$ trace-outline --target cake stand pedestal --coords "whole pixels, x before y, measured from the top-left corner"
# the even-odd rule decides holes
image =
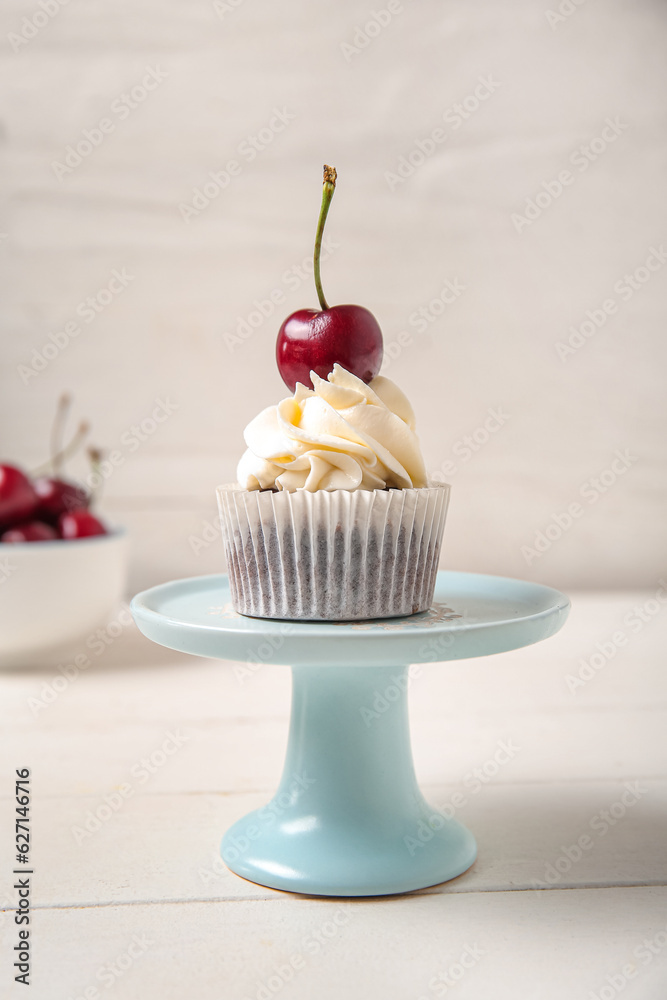
[[[141,593],[132,602],[132,613],[141,631],[156,643],[189,653],[252,663],[290,664],[293,676],[292,707],[288,747],[281,783],[272,801],[244,817],[227,830],[222,843],[222,859],[236,874],[267,887],[326,896],[364,896],[400,893],[444,882],[465,872],[477,858],[475,838],[464,826],[429,806],[417,786],[411,753],[407,700],[411,672],[407,665],[488,655],[535,643],[554,634],[564,623],[570,606],[567,598],[555,590],[528,582],[474,574],[439,572],[432,609],[411,617],[347,623],[307,623],[247,618],[232,611],[227,577],[211,576],[171,582]]]

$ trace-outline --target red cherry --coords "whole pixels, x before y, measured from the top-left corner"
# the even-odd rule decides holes
[[[86,509],[79,509],[71,512],[62,514],[59,519],[58,524],[60,535],[63,539],[73,539],[108,534],[105,526]]]
[[[337,174],[335,168],[325,165],[322,201],[316,234],[313,264],[316,289],[321,310],[302,309],[290,315],[281,326],[276,343],[276,360],[281,376],[293,393],[298,381],[311,389],[310,370],[325,379],[337,363],[368,384],[379,372],[383,355],[382,333],[374,316],[366,308],[355,305],[344,305],[329,307],[323,292],[320,275],[321,245],[325,222],[336,185]]]
[[[32,520],[20,523],[5,531],[0,537],[0,543],[11,543],[34,542],[57,539],[58,536],[54,528],[47,524],[38,520]]]
[[[25,474],[14,466],[3,464],[0,468],[0,524],[9,524],[28,519],[38,506],[38,499],[32,484]]]
[[[302,309],[290,315],[281,326],[276,344],[276,360],[282,378],[293,393],[297,381],[312,389],[310,370],[325,379],[337,363],[367,383],[378,374],[382,363],[383,351],[382,333],[374,315],[364,307],[355,305],[338,305],[325,310]]]
[[[72,483],[56,478],[41,477],[34,481],[34,488],[39,498],[38,515],[46,520],[55,524],[61,514],[88,507],[90,498],[84,489]]]

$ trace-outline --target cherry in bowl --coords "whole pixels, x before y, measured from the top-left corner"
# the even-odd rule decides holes
[[[55,529],[50,525],[44,522],[37,520],[31,520],[18,523],[4,531],[0,536],[0,542],[3,543],[15,544],[28,542],[51,541],[59,537]]]

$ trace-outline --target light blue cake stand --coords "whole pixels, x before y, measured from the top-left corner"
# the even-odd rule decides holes
[[[233,872],[256,883],[278,889],[327,896],[367,896],[400,893],[441,883],[464,873],[476,859],[475,838],[462,824],[441,814],[427,804],[416,782],[410,743],[407,698],[410,676],[407,664],[453,660],[504,652],[540,641],[556,633],[566,620],[570,603],[563,594],[544,586],[511,579],[465,573],[439,572],[432,609],[410,617],[351,623],[302,623],[243,617],[232,610],[227,576],[216,575],[171,582],[138,594],[132,602],[132,613],[141,631],[154,642],[189,653],[238,661],[291,665],[293,677],[292,708],[288,747],[281,784],[270,803],[237,821],[222,838],[222,858]]]

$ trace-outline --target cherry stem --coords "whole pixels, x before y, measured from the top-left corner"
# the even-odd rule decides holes
[[[95,483],[89,490],[89,506],[100,496],[103,478],[100,472],[100,466],[103,458],[103,454],[102,450],[96,447],[89,447],[87,450],[88,457],[91,465],[91,479]]]
[[[314,275],[316,288],[320,305],[322,310],[328,310],[328,305],[323,292],[320,274],[320,260],[322,239],[325,223],[335,188],[337,174],[336,169],[324,164],[324,178],[322,200],[316,235],[314,253]]]
[[[82,421],[70,442],[48,461],[37,468],[31,471],[31,476],[37,476],[45,474],[50,468],[55,476],[67,460],[81,448],[82,444],[90,429],[88,423]]]
[[[58,400],[57,407],[52,426],[50,444],[50,463],[53,476],[57,477],[60,471],[62,464],[62,446],[65,423],[72,402],[71,397],[68,393],[63,393]]]

